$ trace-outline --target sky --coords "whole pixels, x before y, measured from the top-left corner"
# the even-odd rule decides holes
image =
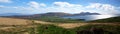
[[[107,14],[113,15],[120,14],[120,0],[0,0],[0,14],[7,13],[15,13],[30,14],[36,14],[40,13],[55,12],[61,12],[75,14],[75,13],[88,12],[94,13]]]

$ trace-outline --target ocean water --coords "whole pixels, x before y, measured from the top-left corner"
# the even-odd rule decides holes
[[[80,16],[67,16],[62,18],[66,18],[77,19],[85,19],[86,21],[95,20],[108,18],[112,17],[116,17],[118,15],[84,15]]]

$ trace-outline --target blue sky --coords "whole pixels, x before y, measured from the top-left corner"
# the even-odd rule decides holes
[[[87,12],[94,12],[104,14],[120,14],[120,3],[119,5],[120,1],[120,0],[0,0],[0,14],[3,13],[16,13],[31,14],[41,13],[52,12],[61,12],[70,13],[75,14],[73,13]]]

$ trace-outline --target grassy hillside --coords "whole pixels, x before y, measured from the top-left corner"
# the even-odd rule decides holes
[[[39,34],[94,34],[92,33],[96,34],[100,33],[98,34],[120,34],[120,26],[118,25],[87,25],[79,27],[78,27],[71,29],[67,29],[53,25],[47,25],[49,24],[44,25],[40,24],[35,25],[38,27],[33,27],[19,26],[20,27],[16,26],[11,26],[15,28],[10,28],[6,29],[2,30],[4,29],[0,29],[0,34],[36,34],[34,33]],[[99,33],[96,33],[97,32]]]
[[[82,20],[78,19],[80,20],[72,19],[66,19],[58,17],[54,17],[42,16],[44,17],[36,18],[32,18],[32,20],[37,20],[49,22],[60,23],[74,23],[79,22],[83,22],[85,20]]]
[[[19,22],[19,20],[23,20],[23,19],[13,19],[13,18],[6,18],[6,19],[5,18],[3,19],[2,17],[0,22],[2,23],[3,20],[6,23],[6,22],[11,24],[13,24],[13,25],[10,26],[10,25],[0,25],[0,34],[26,34],[27,33],[27,34],[35,34],[36,33],[36,34],[88,34],[88,33],[91,33],[91,34],[95,33],[98,34],[98,33],[101,33],[101,34],[120,34],[120,25],[98,25],[98,24],[97,25],[85,25],[85,26],[80,26],[80,27],[77,27],[72,29],[66,29],[66,28],[62,28],[62,27],[56,26],[51,24],[50,26],[49,24],[39,24],[37,23],[37,24],[34,23],[34,24],[31,24],[31,25],[29,24],[29,25],[20,25],[18,24],[18,25],[14,25],[14,24],[16,24],[17,22],[19,22],[19,23],[26,23],[26,20],[23,22],[21,21],[21,22]],[[58,19],[58,20],[60,19],[63,20],[63,22],[61,21],[60,22],[64,23],[65,20],[67,20],[66,18],[64,21],[63,19],[57,17],[55,18],[55,16],[53,20],[57,20]],[[49,18],[51,20],[52,17],[44,17],[40,19],[44,19],[47,20]],[[74,21],[73,19],[71,19],[72,21]],[[75,22],[77,22],[77,20],[75,20]],[[52,22],[56,22],[56,21],[52,21]],[[15,22],[15,23],[12,23],[12,22]],[[96,33],[96,30],[98,33]],[[11,22],[9,20],[11,20]],[[68,20],[69,22],[70,20]],[[74,25],[72,25],[73,27]],[[5,21],[4,20],[5,19]],[[8,20],[8,19],[10,19]],[[16,21],[18,21],[16,22]],[[36,25],[34,26],[34,25]],[[79,21],[79,20],[78,20]],[[7,21],[8,21],[8,22]],[[87,33],[86,33],[87,32]]]
[[[105,19],[102,19],[91,21],[88,22],[97,22],[106,23],[104,22],[109,23],[114,23],[112,22],[117,23],[119,23],[120,21],[120,16],[116,17],[113,17]]]
[[[97,34],[98,34],[98,33],[101,34],[120,34],[120,26],[108,25],[88,25],[79,27],[72,29],[66,29],[52,25],[39,25],[39,27],[37,27],[38,31],[37,29],[38,33],[36,34],[94,34],[92,33]],[[99,32],[97,33],[95,32]]]
[[[29,21],[29,20],[22,19],[10,18],[6,18],[0,17],[0,25],[26,25],[30,24]]]
[[[98,25],[87,25],[79,27],[74,29],[75,31],[76,29],[77,33],[84,34],[94,34],[92,33],[97,34],[120,34],[120,26],[116,25],[104,25],[100,24]]]
[[[75,34],[75,32],[68,29],[66,29],[52,25],[40,25],[36,28],[39,30],[36,31],[40,32],[36,34]]]

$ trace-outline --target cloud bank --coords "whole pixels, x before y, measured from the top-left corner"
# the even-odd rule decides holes
[[[100,14],[120,14],[120,12],[119,12],[120,10],[119,10],[120,8],[109,4],[101,4],[101,3],[91,3],[85,6],[80,4],[72,4],[67,2],[54,2],[51,4],[49,6],[46,4],[45,3],[39,3],[34,1],[31,1],[25,4],[27,5],[27,7],[22,6],[22,7],[16,7],[16,8],[14,7],[15,9],[24,13],[24,12],[29,12],[29,13],[46,13],[46,12],[65,12],[65,13],[71,13],[74,14],[74,13],[80,13],[80,12],[96,12],[96,13],[100,13]],[[1,8],[2,6],[0,6]],[[13,9],[13,7],[11,7]],[[14,10],[12,10],[13,12]],[[7,7],[6,10],[7,10]],[[1,2],[1,1],[0,1]],[[16,8],[17,8],[17,9]],[[4,11],[5,11],[5,10]]]

